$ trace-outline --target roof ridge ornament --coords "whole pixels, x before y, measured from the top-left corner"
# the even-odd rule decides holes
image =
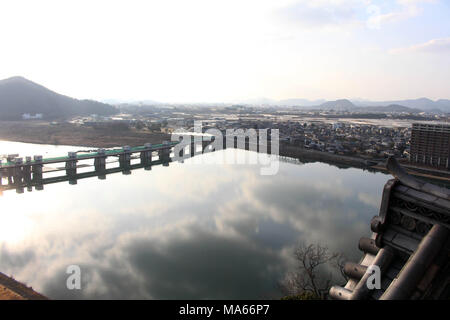
[[[390,156],[386,163],[386,167],[391,174],[396,178],[403,184],[411,188],[431,194],[437,197],[445,199],[450,201],[450,190],[421,180],[421,179],[416,178],[409,174],[404,170],[393,156]]]

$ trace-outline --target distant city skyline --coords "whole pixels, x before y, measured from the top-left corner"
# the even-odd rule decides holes
[[[213,1],[209,0],[127,1],[18,1],[2,3],[2,17],[0,21],[2,49],[0,53],[0,79],[21,75],[54,91],[76,98],[102,100],[115,99],[136,101],[149,99],[157,101],[177,103],[224,102],[265,98],[276,100],[290,99],[327,100],[341,99],[383,101],[424,98],[450,100],[450,2],[443,0],[313,0],[241,0]]]

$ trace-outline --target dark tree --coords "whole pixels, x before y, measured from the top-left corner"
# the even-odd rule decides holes
[[[297,270],[293,272],[289,272],[281,283],[281,289],[286,295],[298,297],[300,299],[326,299],[333,280],[332,274],[327,267],[338,269],[343,277],[343,262],[345,259],[342,254],[330,252],[328,248],[319,244],[311,244],[309,245],[299,245],[295,250],[294,254],[297,264]]]

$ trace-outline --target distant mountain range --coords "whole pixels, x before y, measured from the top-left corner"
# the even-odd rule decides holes
[[[117,113],[119,109],[109,104],[90,100],[78,100],[57,93],[22,77],[13,77],[0,81],[0,120],[14,120],[21,119],[23,114],[36,114],[41,113],[45,119],[51,119],[94,114],[103,115],[111,115]],[[236,103],[249,105],[270,106],[286,106],[310,109],[368,112],[400,112],[419,113],[424,111],[440,113],[445,112],[450,113],[450,99],[433,100],[426,98],[390,101],[377,101],[340,99],[335,101],[298,99],[275,100],[264,98],[245,101],[232,101]],[[141,101],[129,101],[128,104],[137,105],[157,105],[161,103],[151,100],[143,100]],[[107,100],[112,104],[128,103],[124,100]]]
[[[330,110],[332,109],[338,111],[352,110],[356,109],[356,106],[350,101],[346,99],[339,99],[341,100],[332,101],[328,101],[323,103],[318,106],[318,109],[326,110]]]
[[[23,114],[42,114],[44,119],[52,119],[69,117],[74,116],[81,116],[93,114],[104,115],[111,115],[117,113],[117,109],[111,105],[91,100],[78,100],[57,93],[22,77],[14,77],[3,80],[0,80],[0,120],[16,120],[21,119]]]
[[[422,111],[421,109],[408,107],[403,105],[393,103],[385,106],[379,104],[375,104],[375,106],[360,106],[362,105],[357,106],[349,100],[345,99],[340,99],[342,100],[330,101],[326,102],[317,107],[317,108],[322,110],[351,111],[374,113],[404,112],[409,113],[421,113]]]
[[[391,104],[387,106],[377,106],[361,107],[357,108],[360,112],[381,113],[386,113],[395,112],[402,113],[400,112],[413,113],[420,113],[423,111],[422,110],[415,108],[406,107],[398,104]]]
[[[320,100],[297,99],[275,100],[264,98],[242,101],[240,103],[255,105],[276,106],[285,106],[312,109],[331,110],[342,111],[346,110],[351,111],[374,112],[409,112],[413,113],[426,112],[445,112],[450,113],[450,99],[442,99],[434,101],[428,98],[424,98],[404,100],[382,101],[356,100],[342,99],[332,101]]]
[[[426,98],[421,98],[417,99],[402,100],[392,101],[384,101],[378,102],[362,100],[358,100],[352,101],[360,106],[385,106],[395,104],[417,109],[430,112],[437,111],[450,112],[450,99],[441,99],[434,101],[430,99]]]
[[[294,107],[310,110],[324,110],[347,111],[378,113],[395,112],[418,113],[424,112],[439,113],[450,113],[450,100],[446,99],[442,99],[435,101],[425,98],[405,100],[385,101],[375,101],[351,99],[342,99],[331,101],[327,101],[323,99],[314,100],[302,99],[292,99],[276,100],[265,98],[257,98],[259,99],[238,100],[216,103],[206,103],[202,102],[189,104],[206,106],[211,105],[236,104],[252,106],[271,107],[281,106]],[[118,105],[124,104],[133,105],[148,105],[157,106],[165,103],[152,100],[143,100],[139,101],[110,99],[103,102]]]

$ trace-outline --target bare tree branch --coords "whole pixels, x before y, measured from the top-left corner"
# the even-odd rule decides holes
[[[298,271],[288,273],[280,286],[285,294],[292,295],[306,295],[310,298],[311,296],[321,300],[326,297],[331,286],[332,280],[332,274],[324,274],[327,267],[338,268],[343,276],[343,271],[344,257],[342,254],[330,252],[328,248],[319,244],[311,244],[307,245],[303,244],[297,247],[294,252],[294,256],[298,262],[297,267]]]

